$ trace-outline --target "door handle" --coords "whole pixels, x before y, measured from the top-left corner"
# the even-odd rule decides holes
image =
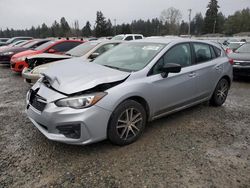
[[[196,73],[195,72],[191,72],[190,74],[189,72],[189,77],[195,77],[196,75]]]
[[[218,70],[222,70],[222,66],[220,65],[221,66],[216,66],[216,68],[214,69]]]

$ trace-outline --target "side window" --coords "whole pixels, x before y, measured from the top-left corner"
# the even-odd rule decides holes
[[[221,51],[219,48],[215,47],[213,47],[213,48],[215,52],[216,57],[220,57],[222,52]]]
[[[82,43],[76,42],[62,42],[58,44],[57,44],[50,48],[53,49],[57,52],[64,52],[68,51],[73,48],[79,45],[80,44]]]
[[[133,40],[133,36],[127,36],[124,40],[128,41]]]
[[[184,44],[180,44],[175,46],[168,51],[166,53],[155,65],[152,70],[151,74],[157,74],[161,73],[160,69],[166,64],[170,63],[174,63],[179,64],[183,67],[189,66],[192,64],[191,57],[191,52],[190,45],[186,43]]]
[[[210,50],[212,58],[213,59],[217,58],[217,57],[212,46],[210,46]]]
[[[195,59],[196,63],[200,63],[208,61],[212,59],[212,56],[209,45],[200,43],[195,43],[193,44],[195,53]]]
[[[102,46],[95,51],[93,52],[95,53],[99,53],[100,55],[105,52],[109,50],[119,44],[117,43],[113,43],[115,44],[106,44]]]
[[[135,36],[135,40],[143,39],[142,38],[142,36]]]

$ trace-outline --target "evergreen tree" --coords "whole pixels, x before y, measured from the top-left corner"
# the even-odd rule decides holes
[[[187,35],[188,34],[188,30],[189,26],[188,23],[184,22],[184,21],[183,19],[180,25],[179,34],[182,35]]]
[[[86,37],[88,37],[92,36],[92,34],[91,25],[89,21],[87,21],[86,24],[82,29],[82,35]]]
[[[197,13],[191,22],[191,34],[194,35],[201,35],[203,31],[204,25],[204,21],[203,17],[201,13]]]
[[[60,24],[56,21],[55,20],[51,27],[51,36],[54,37],[59,37],[60,35],[60,31],[61,33],[60,28]]]
[[[106,19],[101,11],[97,11],[96,18],[95,32],[95,36],[98,37],[102,37],[107,36],[107,23]]]
[[[62,17],[60,21],[60,28],[61,32],[60,33],[60,37],[63,37],[71,35],[70,34],[70,30],[71,30],[69,25],[65,18],[66,17]]]
[[[220,8],[218,4],[218,1],[216,0],[210,0],[210,1],[207,7],[208,8],[206,12],[206,15],[204,21],[204,33],[216,33],[218,30],[218,22],[217,24],[218,20],[217,21],[218,17],[218,9]]]

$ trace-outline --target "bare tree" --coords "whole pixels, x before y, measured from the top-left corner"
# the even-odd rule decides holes
[[[160,19],[164,24],[165,22],[166,30],[166,34],[176,35],[178,34],[178,30],[181,18],[182,18],[182,14],[181,14],[180,10],[173,7],[169,7],[171,8],[166,9],[161,12]]]

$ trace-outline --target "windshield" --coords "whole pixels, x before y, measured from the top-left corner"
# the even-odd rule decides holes
[[[239,43],[231,43],[227,46],[231,49],[234,50],[241,46],[243,44]]]
[[[236,51],[238,53],[250,53],[250,43],[247,43],[239,47]]]
[[[98,42],[86,42],[86,43],[79,45],[76,47],[68,51],[66,54],[72,56],[76,57],[80,57],[84,55],[90,51],[92,49],[100,43]]]
[[[37,40],[30,42],[22,46],[25,48],[29,48],[33,46],[39,42],[40,41]]]
[[[165,47],[165,44],[153,43],[136,43],[132,42],[134,43],[128,43],[122,44],[116,47],[105,53],[92,62],[112,68],[129,72],[141,70]]]
[[[20,41],[17,41],[13,43],[12,43],[8,46],[14,47],[15,46],[19,47],[25,44],[27,41],[22,40],[18,40]]]
[[[114,40],[121,40],[125,37],[122,35],[118,35],[116,36],[115,36],[111,39]]]
[[[51,41],[47,42],[41,45],[34,49],[38,51],[43,50],[47,48],[56,42],[54,41]]]

